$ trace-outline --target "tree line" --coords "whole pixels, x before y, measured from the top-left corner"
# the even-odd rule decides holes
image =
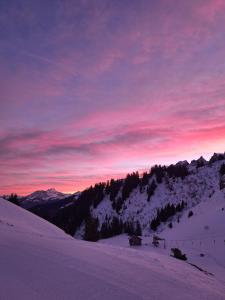
[[[167,204],[164,208],[160,209],[157,210],[157,212],[156,216],[150,223],[150,229],[154,231],[156,231],[158,227],[159,227],[161,223],[165,223],[168,219],[175,215],[177,212],[181,212],[187,205],[183,200],[182,202],[176,205],[172,204]]]
[[[84,239],[88,241],[96,241],[100,239],[103,239],[112,237],[118,235],[122,233],[126,233],[129,235],[136,235],[141,236],[142,232],[141,227],[139,221],[133,222],[130,221],[124,222],[117,217],[113,217],[112,221],[108,220],[104,221],[100,227],[99,225],[99,221],[97,217],[95,217],[89,216],[85,221],[84,235]]]

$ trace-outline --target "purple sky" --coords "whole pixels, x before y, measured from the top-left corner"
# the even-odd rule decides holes
[[[93,183],[115,177],[120,177],[130,171],[146,169],[156,163],[169,164],[181,159],[192,159],[203,155],[207,157],[214,152],[225,152],[225,0],[135,0],[124,0],[40,1],[0,0],[0,6],[0,184],[0,194],[14,192],[25,194],[37,189],[52,187],[65,192],[71,192],[82,189]]]

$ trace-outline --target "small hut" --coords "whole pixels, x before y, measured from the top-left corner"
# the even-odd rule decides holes
[[[129,242],[130,246],[141,246],[142,244],[142,240],[139,236],[133,235],[129,237]]]

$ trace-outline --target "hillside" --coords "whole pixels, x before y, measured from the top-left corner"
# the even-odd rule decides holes
[[[193,216],[188,217],[189,213],[187,211],[180,219],[180,223],[174,222],[173,224],[173,228],[165,228],[160,235],[166,239],[167,247],[169,249],[173,247],[178,247],[186,253],[189,260],[190,261],[207,270],[221,278],[225,278],[225,190],[215,192],[210,201],[204,201],[192,208]]]
[[[128,174],[126,178],[122,180],[112,180],[106,184],[102,183],[96,185],[84,191],[80,196],[70,211],[64,211],[65,215],[70,219],[70,233],[74,232],[76,237],[85,238],[85,230],[91,222],[96,229],[97,233],[96,239],[110,237],[125,232],[129,234],[135,233],[137,234],[148,235],[154,232],[159,232],[165,227],[181,218],[184,213],[200,203],[210,201],[216,193],[224,190],[224,174],[225,154],[214,154],[208,163],[202,158],[191,163],[185,162],[180,162],[175,165],[167,166],[156,166],[141,176],[138,173]],[[58,218],[56,224],[61,228],[60,218]]]
[[[225,190],[220,190],[222,191],[215,192],[210,201],[208,200],[201,202],[192,208],[191,211],[193,215],[190,217],[190,211],[184,212],[180,217],[178,223],[176,219],[172,224],[172,228],[164,225],[160,226],[157,235],[164,240],[160,241],[158,247],[154,247],[152,243],[153,240],[151,235],[142,236],[142,245],[139,249],[146,252],[156,251],[159,253],[167,256],[171,254],[171,248],[179,248],[187,257],[187,262],[195,265],[212,274],[225,282],[225,199]],[[115,237],[101,240],[99,242],[104,244],[113,245],[118,245],[129,248],[128,236],[124,234]]]
[[[144,299],[156,299],[167,300],[169,295],[173,295],[173,299],[180,299],[189,300],[193,299],[220,300],[225,299],[224,292],[224,284],[214,277],[205,274],[185,263],[152,251],[147,252],[116,246],[112,246],[75,240],[51,224],[10,203],[4,199],[0,199],[0,235],[1,243],[0,270],[1,280],[0,287],[1,299],[48,300],[63,299],[67,300],[75,298],[79,300],[88,299],[127,299],[131,300]]]

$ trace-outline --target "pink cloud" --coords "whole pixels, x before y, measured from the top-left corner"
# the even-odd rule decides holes
[[[225,4],[223,0],[209,0],[205,1],[202,1],[200,5],[195,7],[195,12],[197,16],[198,17],[205,22],[209,22],[211,23],[215,21],[216,17],[223,14],[225,9]]]
[[[179,159],[194,158],[200,154],[206,154],[215,149],[223,149],[225,98],[223,61],[225,53],[223,45],[224,36],[223,27],[224,1],[218,0],[200,1],[156,1],[155,5],[148,1],[143,5],[132,3],[128,6],[121,2],[102,2],[97,5],[89,1],[73,2],[61,1],[55,12],[58,22],[48,30],[43,30],[34,11],[27,6],[24,11],[12,12],[7,18],[12,21],[8,32],[16,46],[3,46],[0,73],[1,96],[0,162],[4,171],[0,176],[1,191],[25,193],[34,189],[47,188],[53,185],[60,190],[65,191],[79,190],[98,181],[125,175],[129,171],[146,168],[156,163],[172,163]],[[15,30],[14,17],[25,27],[27,22],[37,30],[27,37],[27,31],[13,34]],[[43,24],[50,24],[53,14],[49,14]],[[5,16],[3,22],[7,23]]]

